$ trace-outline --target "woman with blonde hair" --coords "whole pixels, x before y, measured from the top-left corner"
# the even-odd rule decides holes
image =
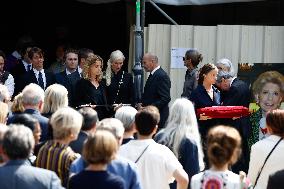
[[[5,124],[6,124],[8,116],[9,110],[8,105],[6,103],[2,102],[0,102],[0,123]]]
[[[268,71],[259,75],[257,79],[252,86],[252,91],[256,102],[260,108],[250,116],[251,128],[251,134],[248,140],[249,147],[251,147],[253,144],[269,135],[265,122],[266,117],[266,113],[271,110],[279,108],[284,98],[284,76],[280,73],[276,71]]]
[[[83,152],[83,156],[86,161],[88,165],[85,170],[71,177],[69,183],[69,189],[82,189],[80,188],[89,189],[93,188],[100,189],[125,189],[125,183],[123,179],[117,175],[115,175],[107,171],[107,166],[115,157],[118,149],[118,145],[117,141],[115,137],[111,132],[103,130],[98,130],[94,135],[90,135],[84,145]]]
[[[100,56],[96,55],[90,55],[87,59],[85,65],[84,64],[82,75],[84,77],[80,79],[77,83],[75,88],[77,92],[76,97],[77,107],[79,108],[85,106],[89,106],[93,108],[97,111],[99,119],[100,120],[104,118],[108,117],[109,111],[109,107],[108,109],[105,91],[105,85],[102,79],[103,74],[102,70],[103,66],[103,60]]]
[[[68,105],[68,93],[67,89],[63,86],[59,84],[51,84],[45,91],[44,100],[44,104],[42,112],[42,115],[49,118],[55,111],[62,107],[67,107]]]
[[[180,98],[175,101],[171,107],[166,128],[162,130],[155,136],[155,140],[159,143],[163,144],[169,147],[173,152],[180,162],[190,179],[193,175],[198,173],[204,169],[203,154],[200,135],[198,130],[198,126],[194,108],[192,102],[185,98]]]
[[[25,108],[24,110],[23,101],[23,95],[22,93],[18,93],[14,98],[11,106],[11,112],[14,114],[16,114],[24,112]]]

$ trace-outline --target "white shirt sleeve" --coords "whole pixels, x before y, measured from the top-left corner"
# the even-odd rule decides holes
[[[14,92],[14,89],[15,85],[13,76],[10,74],[9,75],[7,79],[4,84],[6,86],[7,86],[9,93],[9,94],[11,98]]]

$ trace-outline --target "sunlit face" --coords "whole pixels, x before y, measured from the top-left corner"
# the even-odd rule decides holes
[[[95,78],[100,75],[101,75],[102,71],[102,62],[98,60],[96,60],[96,62],[89,67],[89,70],[90,78]]]
[[[113,72],[116,73],[120,71],[123,65],[123,59],[119,59],[111,63],[111,67]]]
[[[271,83],[266,83],[263,87],[258,96],[259,104],[263,112],[268,112],[269,110],[273,110],[278,108],[279,107],[282,100],[282,96],[281,93],[280,88],[277,84]]]
[[[31,61],[33,68],[34,68],[39,71],[43,69],[43,66],[44,58],[42,54],[35,53],[32,58]]]
[[[206,74],[205,74],[203,83],[211,84],[211,85],[216,83],[218,70],[216,69],[214,69],[212,70]]]
[[[66,62],[65,60],[66,64],[66,68],[69,70],[73,70],[77,69],[78,63],[78,54],[76,54],[71,52],[67,54],[66,57]]]
[[[4,70],[4,59],[1,55],[0,57],[0,72],[3,72]]]
[[[153,66],[154,62],[153,61],[150,57],[151,56],[144,56],[142,61],[143,65],[144,68],[146,72],[151,72],[153,70]]]

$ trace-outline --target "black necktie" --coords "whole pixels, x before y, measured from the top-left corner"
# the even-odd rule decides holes
[[[38,83],[41,88],[44,89],[44,84],[42,76],[42,74],[43,73],[39,72],[38,79]]]
[[[31,64],[28,64],[27,67],[27,72],[31,70]]]

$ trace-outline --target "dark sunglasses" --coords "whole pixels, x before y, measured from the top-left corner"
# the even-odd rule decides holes
[[[184,56],[183,59],[183,61],[186,61],[187,60]]]

